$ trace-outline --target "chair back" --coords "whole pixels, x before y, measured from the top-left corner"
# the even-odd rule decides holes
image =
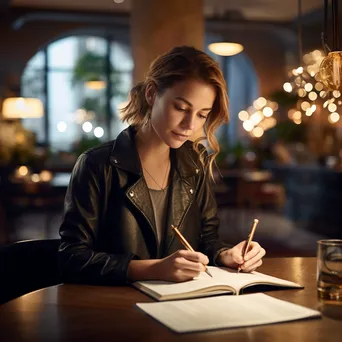
[[[47,239],[45,240],[33,240],[21,241],[0,247],[0,305],[17,297],[36,290],[61,283],[58,267],[58,251],[60,239]]]

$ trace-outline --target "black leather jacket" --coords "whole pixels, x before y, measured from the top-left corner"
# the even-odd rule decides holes
[[[65,216],[60,229],[61,243],[59,250],[60,269],[63,281],[105,285],[124,284],[127,280],[127,268],[131,259],[147,259],[167,256],[180,249],[184,249],[169,227],[165,234],[164,245],[158,246],[153,210],[146,182],[143,177],[140,161],[135,144],[135,129],[130,127],[120,133],[117,139],[90,150],[81,155],[76,162],[65,199]],[[177,226],[193,248],[206,254],[213,263],[221,250],[229,247],[218,239],[218,222],[216,203],[205,171],[198,159],[191,142],[186,142],[181,148],[171,150],[171,170],[167,227]]]

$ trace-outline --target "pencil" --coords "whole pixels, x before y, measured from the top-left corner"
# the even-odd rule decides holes
[[[191,245],[188,242],[180,232],[175,226],[171,225],[172,228],[176,235],[179,239],[180,241],[186,249],[192,252],[195,252]],[[208,269],[204,264],[205,268],[205,272],[211,277],[213,277],[211,273],[210,273]]]
[[[259,221],[258,219],[254,219],[250,232],[246,240],[246,242],[244,246],[242,254],[243,256],[244,259],[248,251],[250,245],[253,239],[256,228],[257,225]],[[238,269],[238,273],[240,272],[241,268],[239,265]]]

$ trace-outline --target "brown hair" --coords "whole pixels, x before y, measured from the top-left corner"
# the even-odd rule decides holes
[[[157,93],[161,94],[178,82],[188,79],[199,79],[213,86],[216,91],[216,96],[213,107],[204,125],[204,131],[206,136],[198,138],[193,144],[194,149],[199,155],[201,163],[209,166],[209,173],[213,178],[212,166],[216,156],[219,152],[219,145],[215,135],[216,129],[223,124],[228,122],[228,104],[227,87],[222,73],[217,62],[205,53],[195,48],[187,46],[183,46],[173,48],[168,52],[157,57],[151,64],[144,81],[140,82],[131,89],[129,102],[127,106],[121,110],[121,119],[134,126],[141,126],[148,120],[149,116],[150,107],[145,98],[145,92],[147,85],[153,82],[156,88]],[[212,151],[206,159],[206,150],[200,147],[200,141],[207,139],[209,146]]]

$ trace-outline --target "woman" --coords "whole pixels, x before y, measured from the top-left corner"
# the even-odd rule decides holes
[[[249,272],[261,265],[265,251],[254,241],[244,261],[241,254],[244,242],[232,247],[220,241],[217,233],[218,223],[216,204],[210,188],[210,179],[212,175],[212,163],[220,148],[213,133],[223,123],[228,121],[228,102],[225,82],[217,63],[204,53],[194,48],[185,46],[175,48],[158,58],[152,63],[145,79],[131,90],[129,103],[122,113],[123,120],[131,124],[115,140],[94,148],[81,155],[75,165],[65,201],[65,216],[61,227],[60,264],[64,281],[107,285],[120,284],[135,280],[158,279],[178,282],[191,279],[203,271],[208,263],[233,267]],[[176,226],[196,251],[192,252],[186,250],[172,232],[171,225]],[[212,155],[208,154],[198,138],[193,144],[190,140],[204,131]]]

